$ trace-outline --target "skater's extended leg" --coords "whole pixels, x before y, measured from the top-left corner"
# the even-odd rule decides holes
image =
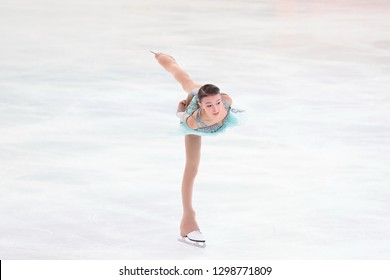
[[[186,159],[186,163],[183,177],[182,186],[182,193],[183,215],[180,227],[181,236],[186,236],[188,233],[199,229],[198,225],[195,218],[195,212],[193,208],[192,201],[193,187],[196,175],[197,175],[200,161],[201,149],[201,137],[196,135],[186,135],[185,137]]]
[[[189,75],[182,69],[180,67],[172,56],[167,55],[162,53],[156,53],[155,57],[161,66],[166,70],[171,73],[174,77],[181,85],[184,90],[188,93],[189,93],[195,88],[200,88],[201,86],[193,81]]]

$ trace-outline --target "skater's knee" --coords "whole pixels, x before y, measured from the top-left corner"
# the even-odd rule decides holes
[[[187,163],[185,169],[185,171],[187,174],[195,177],[198,173],[198,165],[196,164],[191,163]]]

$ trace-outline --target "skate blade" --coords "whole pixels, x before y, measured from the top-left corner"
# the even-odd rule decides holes
[[[178,238],[178,242],[179,241],[188,245],[194,246],[200,248],[205,248],[206,246],[206,245],[205,241],[192,241],[187,238],[183,237],[179,237],[181,238]]]

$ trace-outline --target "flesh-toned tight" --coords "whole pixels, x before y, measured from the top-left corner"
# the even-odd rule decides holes
[[[167,71],[171,73],[175,79],[179,82],[184,90],[188,93],[190,93],[192,89],[201,87],[202,86],[194,82],[187,72],[184,71],[177,63],[175,59],[171,56],[164,54],[160,53],[155,56],[160,65]]]
[[[195,216],[195,212],[192,205],[192,201],[193,187],[196,175],[197,175],[200,161],[201,149],[201,136],[193,135],[186,135],[185,138],[186,160],[185,168],[183,176],[182,185],[182,194],[183,214],[180,226],[180,233],[184,238],[188,233],[199,229]]]
[[[193,187],[196,175],[197,175],[200,161],[201,147],[201,136],[193,135],[185,135],[186,163],[182,183],[182,194],[183,214],[180,226],[180,233],[182,237],[195,230],[199,229],[195,216],[195,212],[192,206],[192,201]],[[175,79],[179,82],[184,90],[189,93],[196,88],[200,88],[201,86],[193,81],[189,75],[180,67],[172,56],[158,52],[155,57],[161,66],[167,71],[172,74]],[[186,103],[179,105],[184,107],[189,103],[190,99],[187,99]]]

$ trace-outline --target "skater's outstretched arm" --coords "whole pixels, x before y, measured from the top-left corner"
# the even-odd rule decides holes
[[[188,73],[187,73],[182,69],[180,67],[172,56],[162,53],[155,53],[155,57],[156,59],[162,67],[173,75],[175,79],[179,82],[184,90],[188,93],[189,93],[195,88],[199,88],[202,86],[199,84],[195,83],[189,75]]]

